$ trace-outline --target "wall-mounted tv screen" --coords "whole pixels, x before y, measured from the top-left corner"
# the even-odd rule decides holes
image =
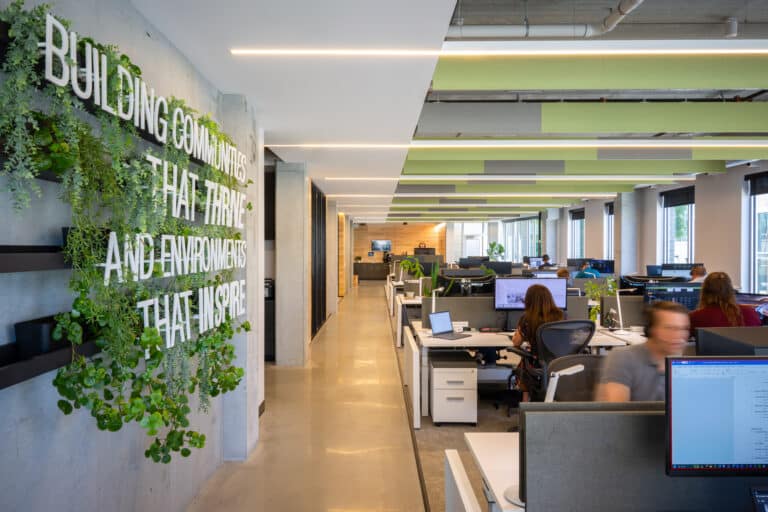
[[[371,251],[384,251],[391,252],[391,240],[371,240]]]
[[[552,279],[522,278],[496,278],[495,283],[495,309],[500,310],[525,310],[524,299],[527,291],[530,286],[536,284],[542,285],[549,289],[553,297],[556,306],[562,309],[566,309],[567,305],[566,294],[567,280],[558,278]]]

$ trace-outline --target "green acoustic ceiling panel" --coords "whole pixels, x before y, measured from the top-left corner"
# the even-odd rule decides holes
[[[510,199],[500,198],[457,199],[451,198],[441,198],[437,197],[421,198],[395,197],[392,201],[392,207],[409,208],[406,205],[418,204],[428,208],[431,205],[448,205],[458,207],[462,207],[464,203],[471,202],[472,204],[483,203],[489,207],[493,207],[496,205],[502,205],[511,203],[518,204],[538,204],[545,203],[549,205],[568,205],[574,201],[566,198],[548,198],[526,197]],[[532,207],[526,207],[527,210]]]
[[[563,57],[559,56],[541,57],[443,57],[438,60],[433,79],[433,90],[582,90],[667,89],[757,89],[768,88],[768,57],[762,56],[595,56]]]
[[[722,103],[663,103],[542,103],[542,133],[610,133],[707,132],[715,133],[734,132],[768,132],[768,102]]]
[[[669,174],[712,173],[726,172],[725,162],[721,160],[700,160],[696,161],[680,160],[615,160],[611,161],[565,161],[565,173],[574,175],[593,174],[639,174],[650,175],[654,174],[665,175]]]
[[[582,149],[505,149],[483,148],[474,149],[451,148],[447,149],[409,149],[407,160],[597,160],[598,153],[597,149],[590,148]]]
[[[546,192],[557,193],[615,192],[628,192],[633,190],[633,185],[629,185],[600,183],[558,183],[519,184],[482,184],[460,185],[455,185],[455,192],[460,193],[542,193]]]
[[[575,149],[516,149],[494,148],[473,148],[423,149],[409,149],[407,160],[556,160],[607,161],[626,160],[628,154],[632,154],[631,159],[650,161],[669,160],[672,151],[648,149],[622,151],[618,150],[598,150],[593,148]],[[671,157],[679,161],[700,160],[768,159],[768,148],[711,148],[680,152],[680,157]],[[614,153],[617,155],[616,160],[609,156]],[[661,154],[669,155],[665,158],[659,158]]]

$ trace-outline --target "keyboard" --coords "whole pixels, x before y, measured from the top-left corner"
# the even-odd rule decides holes
[[[450,340],[457,340],[465,338],[471,337],[471,334],[466,334],[451,332],[452,333],[433,334],[432,337],[441,339]]]

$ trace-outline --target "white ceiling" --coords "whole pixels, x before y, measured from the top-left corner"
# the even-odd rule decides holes
[[[392,0],[385,2],[350,0],[288,0],[272,1],[132,0],[134,5],[223,93],[244,93],[256,110],[259,121],[264,128],[266,145],[323,142],[366,142],[406,144],[410,142],[431,80],[436,57],[402,58],[298,57],[234,57],[228,52],[232,47],[343,49],[441,49],[456,0]],[[307,162],[309,174],[326,193],[342,192],[392,193],[397,182],[358,183],[353,185],[322,180],[328,176],[399,176],[408,150],[309,150],[284,148],[272,150],[287,162]]]

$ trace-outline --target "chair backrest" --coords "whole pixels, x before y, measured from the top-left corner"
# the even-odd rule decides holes
[[[551,376],[553,372],[557,372],[580,364],[584,366],[584,370],[578,373],[559,377],[554,397],[555,402],[585,402],[592,401],[594,396],[594,390],[598,380],[603,356],[587,354],[575,354],[557,358],[550,362],[547,368],[550,378],[549,382],[551,386]]]
[[[482,510],[465,470],[457,450],[445,450],[445,512],[481,512]]]
[[[587,320],[565,320],[555,322],[545,323],[538,328],[536,334],[536,343],[539,361],[546,364],[559,357],[583,352],[594,334],[595,330],[594,322]]]

